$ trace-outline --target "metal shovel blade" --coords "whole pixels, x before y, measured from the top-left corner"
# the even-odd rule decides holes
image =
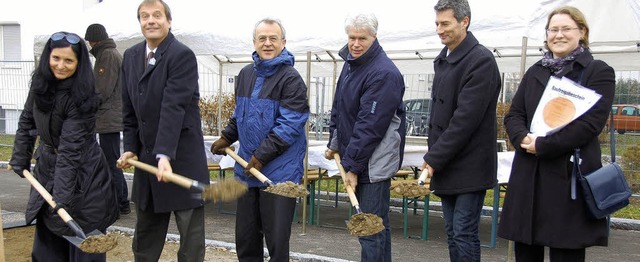
[[[94,230],[85,235],[88,237],[84,239],[78,236],[62,236],[66,239],[71,243],[76,246],[81,250],[86,253],[105,253],[113,248],[117,245],[117,241],[115,237],[106,235],[98,230]]]

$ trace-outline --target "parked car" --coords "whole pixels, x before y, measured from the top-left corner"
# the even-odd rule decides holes
[[[636,132],[640,131],[640,105],[634,104],[614,104],[612,106],[611,113],[613,117],[614,123],[614,128],[619,134],[623,134],[628,131],[632,132]]]
[[[416,136],[428,136],[428,130],[430,114],[431,103],[431,99],[411,99],[404,101],[407,113],[406,115],[407,123],[407,135]]]

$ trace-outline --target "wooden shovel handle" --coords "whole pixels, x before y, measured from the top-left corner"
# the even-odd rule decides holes
[[[424,168],[422,171],[420,177],[419,175],[418,184],[420,185],[424,185],[429,174],[429,172],[427,168]]]
[[[349,185],[345,185],[345,187],[351,202],[352,206],[357,207],[359,207],[359,203],[355,195],[353,188]],[[343,181],[346,181],[346,174],[341,162],[339,153],[334,153],[334,158],[336,163],[338,167]]]
[[[178,185],[185,188],[190,189],[194,183],[194,180],[174,173],[168,172],[164,172],[163,177],[169,181]],[[147,172],[154,174],[158,173],[158,168],[140,161],[136,160],[129,158],[131,159],[127,159],[128,164],[141,169]]]
[[[232,148],[228,147],[226,149],[225,147],[225,152],[230,156],[243,167],[247,168],[246,167],[249,163],[246,161],[234,152]],[[253,175],[259,180],[263,183],[268,183],[273,184],[265,175],[258,170],[254,168],[252,168],[248,171]]]
[[[28,170],[24,169],[23,171],[23,175],[40,194],[45,200],[52,208],[55,208],[57,204],[56,203],[51,195],[33,176]],[[73,220],[72,218],[65,209],[61,208],[60,207],[57,211],[58,215],[62,218],[64,222],[68,223],[69,221]]]

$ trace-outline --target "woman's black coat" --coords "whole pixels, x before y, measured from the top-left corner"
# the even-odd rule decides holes
[[[611,108],[615,87],[615,71],[603,61],[595,60],[589,51],[585,52],[577,56],[576,60],[566,66],[564,71],[560,74],[593,90],[602,96],[600,100],[584,114],[557,132],[547,136],[536,138],[536,155],[530,154],[520,147],[520,143],[529,132],[531,120],[551,74],[550,70],[538,62],[528,69],[514,97],[509,111],[505,117],[504,123],[510,140],[516,150],[506,196],[501,216],[498,234],[501,237],[523,243],[560,248],[576,249],[596,245],[607,245],[608,235],[607,223],[606,219],[596,220],[589,217],[579,186],[576,200],[572,200],[570,180],[572,173],[572,163],[569,159],[576,148],[580,148],[582,161],[580,167],[581,171],[586,174],[601,167],[601,152],[598,136],[604,128]]]
[[[106,160],[96,140],[95,131],[95,113],[80,113],[72,100],[70,87],[58,86],[53,96],[54,104],[50,112],[46,113],[38,109],[34,102],[35,96],[31,91],[20,117],[14,144],[14,150],[10,164],[14,166],[29,166],[33,155],[36,163],[32,173],[36,178],[53,197],[55,202],[64,206],[66,210],[86,233],[97,229],[103,232],[118,218],[115,188],[112,184],[109,169],[106,165]],[[39,222],[44,222],[51,231],[58,235],[75,235],[57,214],[53,213],[50,207],[36,190],[32,188],[25,216],[27,225],[37,218]],[[38,147],[34,156],[33,151],[37,136],[40,136]]]

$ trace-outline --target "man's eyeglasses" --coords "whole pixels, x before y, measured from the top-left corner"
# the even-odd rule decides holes
[[[50,39],[54,41],[58,41],[64,38],[71,44],[78,44],[81,40],[81,38],[77,35],[72,33],[58,32],[51,35]]]
[[[577,27],[575,28],[550,28],[546,29],[546,32],[551,35],[555,35],[559,32],[560,32],[564,35],[573,30],[579,29],[581,29]]]
[[[261,36],[257,38],[257,41],[261,43],[264,43],[268,40],[273,43],[273,42],[277,42],[280,38],[277,36],[268,36],[270,37],[265,36]]]

